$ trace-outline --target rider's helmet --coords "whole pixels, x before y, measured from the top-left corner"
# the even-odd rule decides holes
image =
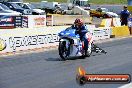
[[[74,22],[75,25],[79,27],[83,25],[83,21],[81,19],[77,18]]]

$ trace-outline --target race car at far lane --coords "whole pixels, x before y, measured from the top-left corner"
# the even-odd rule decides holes
[[[106,18],[118,17],[119,16],[115,13],[107,11],[109,10],[105,8],[98,8],[96,9],[91,9],[90,12],[90,16],[95,17],[99,17],[97,18],[101,17]]]

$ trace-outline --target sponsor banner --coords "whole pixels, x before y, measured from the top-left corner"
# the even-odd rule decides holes
[[[22,19],[22,28],[28,28],[28,16],[23,16]]]
[[[34,28],[35,29],[29,28],[29,30],[23,29],[25,28],[21,29],[17,28],[18,29],[9,30],[3,29],[5,30],[0,30],[0,53],[13,52],[19,51],[21,50],[25,50],[38,48],[47,47],[54,46],[58,45],[59,38],[58,33],[62,30],[66,29],[68,27],[64,26],[61,26],[57,27],[50,27]]]
[[[58,33],[63,30],[67,28],[68,27],[70,26],[55,26],[57,27],[53,26],[55,27],[49,27],[33,28],[27,28],[23,29],[17,28],[12,30],[8,30],[4,29],[5,30],[0,30],[0,53],[11,52],[16,52],[16,51],[32,49],[46,47],[55,46],[59,44],[59,42],[58,44],[59,38]],[[92,29],[93,28],[89,29],[88,29],[93,35],[93,39],[96,40],[108,38],[110,38],[110,28],[96,28]],[[28,29],[30,30],[27,30]]]
[[[46,15],[24,15],[22,19],[22,27],[25,28],[25,27],[28,28],[32,28],[45,27],[46,25]]]
[[[28,26],[29,28],[42,27],[46,26],[46,15],[31,15],[29,16],[28,17]]]
[[[22,27],[22,16],[4,16],[0,15],[0,29],[8,29],[17,28],[20,27],[18,28]]]
[[[46,15],[46,25],[49,26],[53,26],[53,16],[51,15]]]
[[[10,29],[14,28],[14,17],[12,16],[8,16],[0,15],[0,29]]]
[[[3,51],[6,47],[7,46],[5,40],[4,40],[0,38],[0,51]]]
[[[93,34],[93,40],[97,40],[110,38],[111,32],[111,28],[107,27],[109,28],[104,27],[106,28],[103,27],[99,27],[101,28],[96,28],[88,29],[90,32],[91,33]]]
[[[21,28],[22,26],[22,16],[14,16],[14,22],[15,20],[14,24],[15,28]]]

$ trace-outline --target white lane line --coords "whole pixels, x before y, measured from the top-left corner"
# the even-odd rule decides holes
[[[119,88],[132,88],[132,83],[128,83],[130,84],[126,84],[122,86],[118,87]]]

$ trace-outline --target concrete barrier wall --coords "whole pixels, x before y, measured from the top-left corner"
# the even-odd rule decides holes
[[[27,28],[23,29],[25,28],[17,29],[19,28],[15,29],[7,30],[6,29],[0,30],[0,53],[10,52],[14,52],[22,50],[25,50],[38,48],[47,47],[54,46],[58,45],[59,37],[58,38],[58,33],[62,30],[66,29],[68,27],[66,26],[59,26],[55,27],[50,27],[34,28]]]
[[[127,6],[129,11],[132,13],[132,6]]]
[[[103,19],[100,25],[100,27],[116,27],[121,26],[120,18],[106,18],[108,19]]]
[[[112,27],[112,34],[111,35],[115,37],[119,37],[128,36],[130,35],[130,32],[128,26],[121,26],[117,27]]]
[[[52,26],[54,27],[50,27],[34,28],[24,28],[26,29],[22,28],[20,30],[20,28],[8,30],[6,29],[0,30],[0,54],[6,53],[9,52],[14,52],[27,50],[31,49],[35,49],[34,50],[38,48],[52,47],[58,45],[59,43],[58,44],[59,38],[58,33],[63,30],[64,30],[68,27],[70,26],[55,26],[57,27]],[[110,32],[111,28],[93,28],[95,27],[87,29],[93,34],[93,40],[98,40],[103,39],[110,38]]]

